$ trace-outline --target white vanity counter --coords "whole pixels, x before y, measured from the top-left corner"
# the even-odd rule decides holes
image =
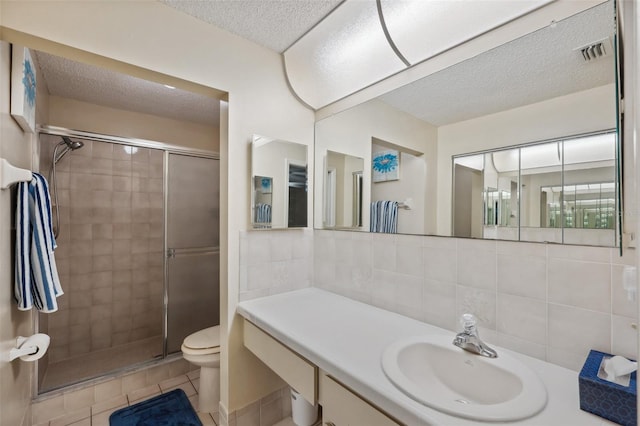
[[[481,423],[448,415],[416,402],[398,389],[389,381],[382,370],[381,357],[385,349],[397,340],[413,336],[438,335],[448,335],[453,341],[454,333],[437,327],[315,288],[300,290],[243,302],[238,305],[238,313],[320,368],[385,412],[407,425],[469,425]],[[551,426],[592,425],[614,424],[579,409],[578,376],[576,372],[492,345],[499,353],[507,352],[528,366],[540,376],[548,391],[548,402],[543,411],[532,417],[518,422],[501,424],[518,424]]]

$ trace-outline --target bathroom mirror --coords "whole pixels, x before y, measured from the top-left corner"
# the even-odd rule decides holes
[[[454,235],[464,237],[605,246],[616,245],[615,225],[616,221],[617,195],[615,190],[617,186],[616,157],[617,138],[615,131],[611,131],[501,150],[495,150],[480,154],[453,156]],[[483,216],[477,214],[481,202]],[[481,187],[482,199],[478,200]],[[474,163],[476,167],[465,167]]]
[[[363,179],[364,159],[338,152],[328,150],[324,155],[323,204],[323,226],[327,228],[348,229],[358,229],[362,227],[363,207]]]
[[[252,189],[251,222],[254,229],[277,229],[303,227],[307,227],[307,146],[302,144],[280,140],[254,134],[252,142]]]
[[[381,199],[403,203],[407,192],[413,190],[411,210],[398,210],[398,233],[537,241],[551,228],[541,223],[554,215],[552,207],[541,209],[542,197],[547,194],[547,203],[568,203],[570,190],[564,188],[564,197],[552,189],[568,184],[554,179],[536,190],[535,197],[526,181],[542,174],[549,179],[553,172],[544,169],[555,165],[526,166],[526,161],[533,155],[534,147],[510,152],[504,150],[518,146],[539,144],[617,130],[617,106],[614,2],[610,0],[575,15],[406,85],[369,101],[320,120],[316,124],[316,182],[323,182],[325,154],[328,150],[364,158],[362,230],[368,230],[370,222],[369,203]],[[400,157],[400,173],[395,181],[374,182],[372,169],[374,146],[379,145],[383,140],[383,148],[393,146]],[[584,239],[579,228],[561,228],[565,237],[541,239],[546,241],[614,246],[616,223],[606,238]],[[586,180],[563,176],[574,185],[599,185],[605,193],[612,183],[611,193],[618,193],[618,186],[614,179],[594,176],[600,167],[591,166],[582,172],[593,176]],[[325,195],[317,184],[315,195],[315,228],[333,227],[324,222]],[[419,174],[407,177],[404,156],[412,154]],[[463,197],[453,186],[465,187],[469,193]],[[603,196],[592,203],[616,203]],[[395,189],[380,196],[375,194],[393,185]],[[583,152],[593,149],[581,139]],[[523,157],[512,165],[514,153]],[[409,215],[421,211],[419,221]],[[616,158],[606,167],[617,167]],[[613,150],[618,151],[617,138]]]

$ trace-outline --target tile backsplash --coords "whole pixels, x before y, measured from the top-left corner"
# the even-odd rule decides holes
[[[240,232],[240,290],[239,297],[241,301],[303,288],[312,286],[313,258],[313,230],[307,229],[293,230],[245,231]]]
[[[478,316],[481,337],[489,342],[575,370],[580,370],[590,348],[636,358],[637,336],[637,310],[635,301],[629,301],[622,285],[624,265],[635,265],[635,250],[627,250],[622,258],[615,248],[607,248],[435,237],[315,230],[313,235],[314,249],[314,286],[454,331],[459,330],[458,319],[466,311]]]
[[[240,299],[244,300],[311,286],[327,290],[453,331],[459,331],[459,316],[469,311],[478,317],[481,337],[491,343],[575,370],[580,369],[590,349],[637,358],[637,310],[635,301],[629,301],[622,284],[624,265],[635,265],[635,250],[629,248],[621,258],[617,248],[610,248],[438,237],[318,230],[241,232],[240,241]]]

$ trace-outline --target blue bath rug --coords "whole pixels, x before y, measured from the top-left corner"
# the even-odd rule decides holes
[[[112,413],[109,419],[110,426],[203,426],[186,395],[182,389],[177,389],[172,391],[125,408],[120,409]]]

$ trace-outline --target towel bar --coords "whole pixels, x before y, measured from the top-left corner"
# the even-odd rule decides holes
[[[6,189],[16,183],[26,181],[31,181],[32,177],[32,172],[29,170],[19,168],[14,166],[9,163],[6,159],[0,158],[0,189]]]
[[[407,210],[411,210],[413,201],[412,198],[408,198],[402,202],[399,202],[398,204],[398,208],[404,209]]]

